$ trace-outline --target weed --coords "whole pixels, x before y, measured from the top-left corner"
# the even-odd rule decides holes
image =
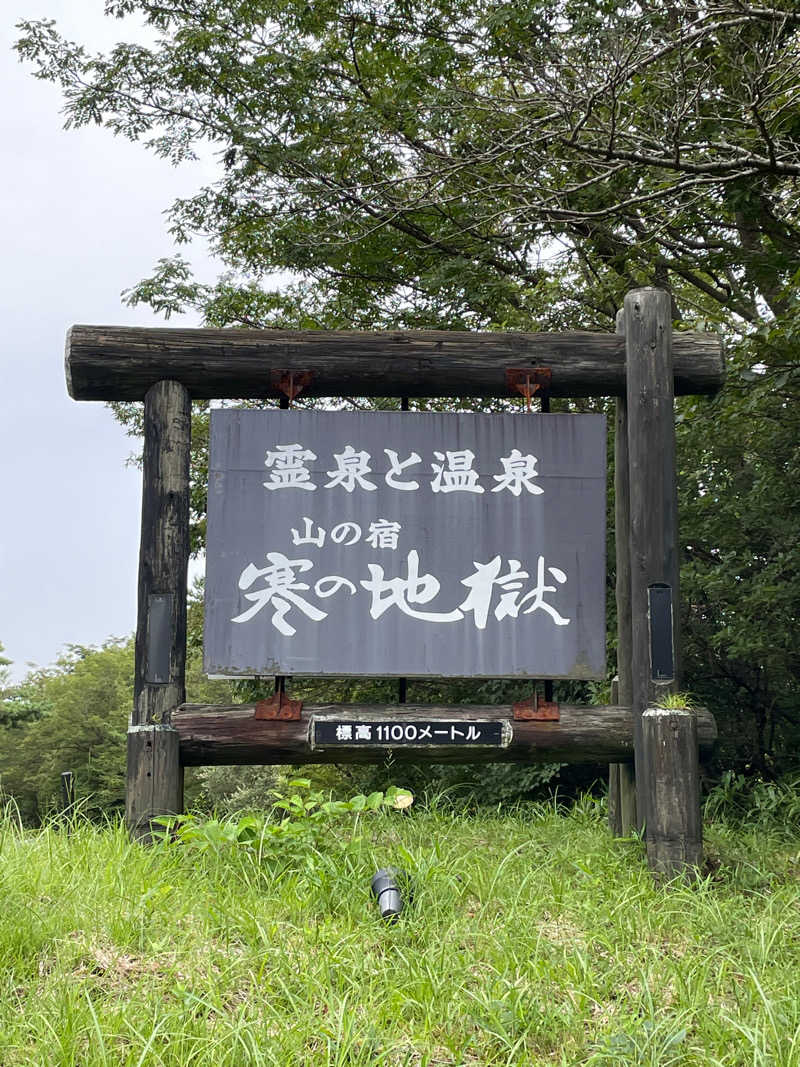
[[[667,710],[676,710],[693,709],[697,706],[694,700],[688,692],[665,693],[655,704],[656,708]]]
[[[154,848],[133,844],[120,824],[102,827],[78,819],[67,834],[56,822],[36,832],[23,831],[11,811],[0,827],[0,890],[0,1062],[2,1066],[165,1067],[506,1067],[657,1065],[661,1067],[800,1067],[800,832],[785,819],[800,802],[790,786],[751,791],[732,779],[726,784],[735,813],[728,818],[719,799],[706,831],[718,872],[695,886],[656,887],[643,862],[641,845],[609,838],[602,806],[590,798],[571,809],[551,804],[465,817],[446,805],[398,818],[396,793],[354,797],[335,806],[299,779],[267,814],[215,820],[180,819]],[[389,864],[403,867],[414,885],[414,906],[393,926],[382,924],[369,890],[372,873]],[[741,819],[739,810],[757,810],[758,820]]]
[[[182,815],[163,821],[164,829],[155,835],[166,846],[177,843],[188,846],[200,852],[236,848],[246,852],[257,853],[260,858],[283,851],[302,852],[312,850],[327,831],[329,823],[344,816],[354,816],[383,809],[403,810],[413,804],[413,797],[408,791],[395,786],[366,795],[359,794],[346,801],[328,799],[322,792],[313,790],[310,779],[298,779],[288,781],[288,788],[294,791],[286,795],[275,791],[272,812],[266,816],[250,814],[222,819],[201,817],[193,814]]]

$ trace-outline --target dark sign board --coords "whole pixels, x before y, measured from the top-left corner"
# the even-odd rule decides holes
[[[672,681],[674,676],[673,624],[672,611],[672,589],[664,583],[656,583],[648,588],[648,598],[651,662],[651,680],[658,682]]]
[[[212,411],[208,511],[205,646],[205,669],[208,674],[234,676],[285,675],[585,678],[605,675],[605,418],[599,415],[480,414],[301,411],[246,411],[225,409]]]
[[[343,719],[311,718],[310,744],[312,748],[351,747],[368,747],[389,748],[443,746],[475,746],[506,747],[511,740],[512,730],[508,722],[496,721],[421,719],[405,720],[401,717],[390,720],[386,718],[357,720],[351,718]]]

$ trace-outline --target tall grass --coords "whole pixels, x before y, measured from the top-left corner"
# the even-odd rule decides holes
[[[364,813],[332,821],[304,840],[275,846],[264,834],[245,847],[223,842],[203,850],[166,841],[148,849],[131,843],[119,825],[102,828],[76,820],[69,835],[56,824],[26,833],[8,812],[0,825],[0,1065],[134,1066],[327,1065],[334,1067],[547,1064],[800,1065],[800,835],[782,819],[730,823],[719,816],[706,828],[710,870],[696,886],[656,886],[644,866],[640,842],[610,840],[601,803],[588,798],[567,813],[552,805],[466,818],[450,811]],[[414,902],[396,925],[383,925],[368,891],[372,872],[390,863],[407,869],[414,883]]]

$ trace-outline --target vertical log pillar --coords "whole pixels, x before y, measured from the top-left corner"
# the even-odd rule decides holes
[[[608,818],[611,834],[618,837],[626,837],[640,828],[637,821],[636,790],[634,767],[633,763],[629,762],[609,764]],[[620,706],[620,687],[619,676],[612,681],[611,693],[612,705]],[[626,707],[630,707],[630,695],[628,690],[627,702]]]
[[[685,809],[699,812],[699,778],[693,775],[683,747],[672,760],[662,760],[661,742],[653,732],[643,733],[644,711],[679,688],[680,660],[678,625],[679,587],[673,367],[672,356],[671,297],[658,289],[641,289],[627,294],[624,305],[627,364],[628,457],[630,500],[631,703],[633,710],[637,809],[638,822],[645,823],[649,863],[655,870],[665,849],[655,843],[654,833],[677,842],[685,831],[685,818],[670,805],[669,796],[684,793]],[[670,788],[662,788],[671,775]],[[677,843],[672,855],[681,853]],[[654,774],[661,782],[657,789]]]
[[[615,501],[616,591],[617,627],[617,667],[616,694],[612,694],[612,704],[631,707],[631,620],[629,535],[630,521],[630,485],[629,478],[627,400],[621,396],[616,402],[615,433],[615,473],[614,477]],[[613,836],[627,836],[640,827],[637,819],[634,768],[631,763],[609,764],[609,826]],[[625,335],[625,313],[622,309],[617,313],[616,332]]]
[[[149,838],[152,821],[160,816],[181,811],[183,786],[176,731],[171,729],[171,713],[185,698],[186,620],[187,575],[189,552],[189,463],[191,408],[188,390],[178,382],[164,380],[151,387],[145,397],[142,513],[135,662],[134,703],[128,739],[128,762],[126,818],[131,833],[140,840]]]
[[[702,829],[699,800],[699,763],[696,713],[689,709],[647,708],[642,717],[644,745],[649,754],[647,852],[649,865],[656,875],[668,879],[681,874],[691,875],[703,862]]]
[[[127,741],[126,821],[131,835],[144,843],[150,843],[154,831],[158,830],[160,817],[181,813],[183,806],[183,769],[179,762],[179,733],[170,726],[152,723],[130,726]]]

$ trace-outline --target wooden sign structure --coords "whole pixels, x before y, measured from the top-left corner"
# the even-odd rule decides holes
[[[645,827],[650,867],[666,877],[698,867],[702,858],[697,747],[710,748],[717,732],[706,710],[661,710],[662,697],[679,689],[677,513],[673,395],[716,392],[724,381],[724,362],[716,335],[672,332],[670,294],[652,288],[628,293],[615,335],[585,332],[560,334],[156,329],[74,326],[67,336],[66,373],[70,395],[77,400],[143,400],[145,438],[134,705],[128,737],[127,821],[133,834],[145,840],[159,817],[181,811],[183,766],[207,764],[373,761],[390,749],[395,757],[460,762],[504,760],[610,763],[611,822],[617,833]],[[619,634],[617,699],[611,707],[558,707],[548,700],[507,707],[452,706],[296,706],[277,681],[274,701],[232,708],[185,705],[186,603],[189,550],[189,460],[191,399],[250,397],[282,399],[302,388],[305,396],[496,397],[525,394],[616,397],[616,539]]]

